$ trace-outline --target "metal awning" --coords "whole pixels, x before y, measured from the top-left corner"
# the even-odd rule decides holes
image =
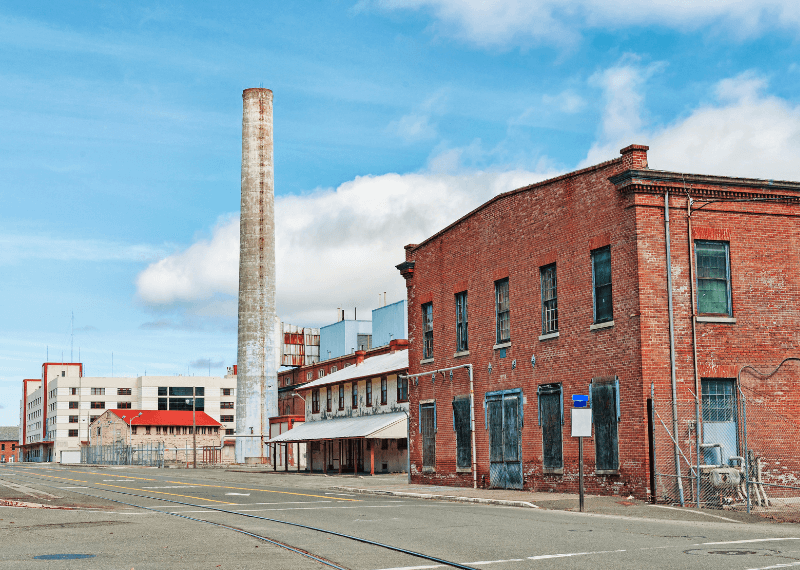
[[[365,416],[341,418],[305,422],[297,425],[292,429],[269,440],[269,443],[310,441],[355,438],[371,438],[399,439],[407,437],[407,415],[403,411],[385,414],[377,414]]]

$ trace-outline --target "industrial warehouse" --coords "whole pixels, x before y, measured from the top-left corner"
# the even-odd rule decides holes
[[[697,504],[722,500],[750,506],[752,490],[770,484],[771,496],[797,496],[797,490],[780,488],[800,475],[800,461],[794,452],[800,413],[792,398],[800,370],[795,349],[800,331],[800,268],[798,264],[800,183],[686,174],[649,169],[646,146],[632,145],[621,150],[622,157],[499,195],[420,243],[406,246],[406,260],[397,267],[407,282],[409,319],[409,378],[411,479],[418,483],[575,492],[578,484],[578,438],[569,436],[572,396],[587,395],[592,412],[594,437],[586,438],[585,469],[588,492]]]

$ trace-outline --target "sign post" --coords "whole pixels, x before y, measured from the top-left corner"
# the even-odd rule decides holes
[[[587,408],[588,402],[588,396],[580,395],[572,395],[573,403],[571,432],[572,437],[578,437],[579,443],[579,508],[580,512],[584,512],[584,481],[583,458],[583,437],[591,437],[591,409]]]

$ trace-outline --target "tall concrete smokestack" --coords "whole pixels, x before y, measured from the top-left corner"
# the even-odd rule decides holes
[[[238,322],[238,365],[236,411],[236,439],[235,456],[238,463],[264,462],[267,452],[264,443],[269,437],[269,418],[278,415],[277,371],[279,354],[279,325],[276,314],[275,297],[275,245],[273,147],[273,92],[262,87],[243,90],[241,199],[240,247]]]

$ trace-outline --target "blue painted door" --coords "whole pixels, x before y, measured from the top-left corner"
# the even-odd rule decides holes
[[[520,431],[521,423],[520,412],[521,408],[520,401],[521,395],[517,392],[512,393],[499,393],[487,397],[487,421],[489,430],[490,448],[490,485],[494,488],[522,489],[523,484],[520,442]]]

